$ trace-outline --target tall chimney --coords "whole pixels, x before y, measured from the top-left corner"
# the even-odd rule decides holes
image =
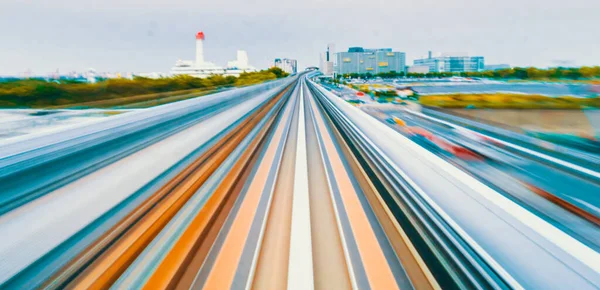
[[[196,63],[198,64],[202,64],[204,63],[203,52],[203,42],[205,38],[204,33],[201,31],[196,34]]]

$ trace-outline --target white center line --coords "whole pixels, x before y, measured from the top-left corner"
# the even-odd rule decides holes
[[[295,163],[295,173],[292,206],[292,212],[290,250],[288,273],[288,289],[296,289],[301,290],[314,289],[311,231],[308,180],[308,174],[304,109],[304,96],[303,92],[304,82],[302,79],[300,86],[300,105],[298,123],[297,148]]]

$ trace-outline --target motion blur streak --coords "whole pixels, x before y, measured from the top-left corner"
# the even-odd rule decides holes
[[[62,288],[91,289],[385,289],[557,288],[596,289],[600,284],[599,199],[589,193],[600,192],[596,154],[558,147],[552,151],[534,141],[488,126],[432,110],[417,111],[399,106],[386,109],[359,108],[341,99],[313,80],[314,71],[271,82],[119,115],[86,127],[28,138],[0,148],[0,289]]]

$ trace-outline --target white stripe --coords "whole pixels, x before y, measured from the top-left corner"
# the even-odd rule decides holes
[[[278,160],[272,164],[273,168],[270,170],[275,170],[274,182],[265,186],[265,188],[269,187],[269,197],[264,216],[262,220],[260,232],[257,243],[257,246],[254,252],[248,277],[245,289],[250,290],[253,284],[259,257],[263,245],[263,241],[266,230],[267,223],[272,205],[276,182],[280,173],[280,169],[283,159],[284,149],[274,158]],[[279,126],[283,126],[284,130],[288,123],[290,123],[288,129],[284,132],[279,144],[286,145],[290,134],[294,112],[295,108],[295,103],[289,102],[286,106],[284,116],[289,113],[288,120],[280,120]]]
[[[359,289],[358,286],[354,269],[350,256],[346,239],[340,218],[340,214],[339,207],[344,205],[337,204],[332,188],[331,179],[328,176],[327,178],[328,191],[334,212],[335,216],[335,220],[341,241],[348,272],[353,290]],[[316,118],[318,113],[316,110],[316,103],[314,98],[310,99],[309,97],[310,108],[313,112],[312,125],[314,128],[317,141],[318,144],[324,144],[323,138],[318,127]],[[324,148],[319,145],[320,158],[325,170],[325,175],[329,176],[327,166],[325,166],[326,160]]]
[[[472,130],[455,124],[451,123],[417,112],[409,110],[405,110],[408,112],[435,122],[447,125],[456,128],[464,129],[473,133],[485,136],[485,137],[509,147],[526,153],[549,161],[554,163],[559,164],[572,169],[591,176],[596,178],[600,178],[600,173],[566,161],[558,159],[554,157],[538,152],[504,141]]]
[[[300,91],[300,106],[298,122],[298,127],[297,146],[295,164],[295,173],[293,195],[289,264],[288,269],[288,284],[287,289],[296,289],[301,290],[310,289],[314,289],[312,251],[312,246],[308,181],[308,174],[304,109],[304,104],[303,85],[301,82]]]
[[[382,123],[378,120],[355,107],[345,102],[338,101],[335,97],[327,97],[331,102],[335,101],[336,106],[343,106],[361,115],[362,121],[372,123],[372,130],[381,130],[382,135],[386,132],[400,144],[404,144],[422,157],[447,173],[509,214],[540,235],[596,272],[600,273],[600,254],[587,246],[509,199],[437,156],[432,154],[421,147]],[[467,242],[490,264],[505,278],[517,283],[493,258],[480,246],[439,206],[413,181],[384,153],[380,151],[383,158],[399,173],[404,177],[407,181]],[[380,148],[370,139],[354,124],[350,122],[351,126],[374,148]],[[321,91],[327,94],[325,90],[315,85]],[[516,283],[516,288],[523,288]]]

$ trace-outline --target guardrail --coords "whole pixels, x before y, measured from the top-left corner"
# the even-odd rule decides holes
[[[375,172],[384,179],[377,182],[388,185],[390,192],[390,209],[396,203],[396,212],[401,211],[415,228],[422,228],[423,242],[430,250],[430,258],[446,260],[455,274],[445,276],[459,288],[464,285],[498,288],[524,288],[573,287],[594,289],[594,283],[599,281],[600,255],[588,247],[452,165],[424,149],[380,122],[315,84],[311,84],[326,110],[352,143],[373,165]],[[434,269],[437,278],[444,276]],[[546,275],[549,271],[556,275]]]
[[[271,97],[294,80],[290,78],[274,82],[215,94],[115,116],[101,122],[52,134],[42,134],[16,143],[0,146],[0,215],[41,196],[82,176],[99,169],[111,163],[215,115],[231,107],[257,96],[267,94]],[[232,123],[243,116],[231,116]]]
[[[429,120],[455,128],[462,128],[485,136],[510,148],[537,160],[556,166],[575,174],[590,178],[596,182],[600,182],[600,156],[595,154],[590,154],[549,142],[527,136],[496,127],[451,115],[431,109],[423,108],[421,113],[409,110],[407,112]],[[551,146],[552,150],[544,148]]]

